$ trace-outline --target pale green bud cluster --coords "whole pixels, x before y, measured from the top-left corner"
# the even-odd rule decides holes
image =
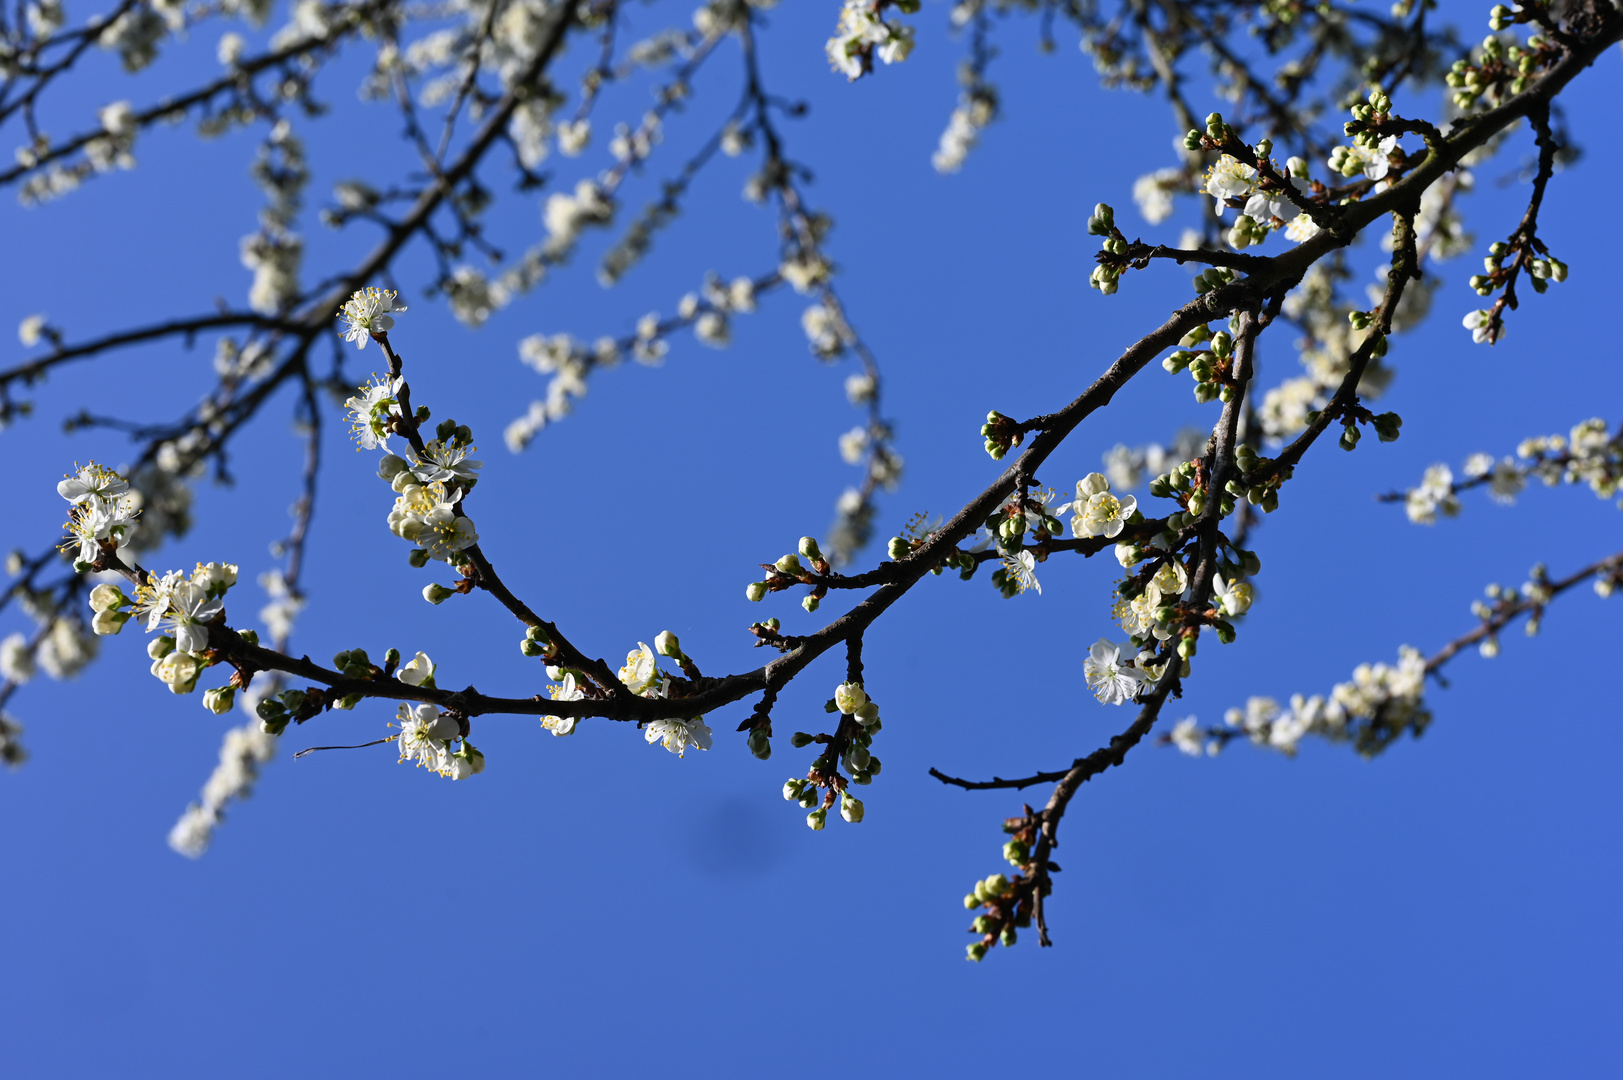
[[[980,430],[985,440],[985,449],[994,460],[1001,460],[1009,450],[1020,445],[1023,440],[1023,434],[1019,429],[1017,422],[993,409],[987,415],[987,420]]]
[[[1087,227],[1089,235],[1095,235],[1108,237],[1113,235],[1114,227],[1113,208],[1107,204],[1099,203],[1095,208],[1093,215],[1088,220]]]
[[[1194,395],[1197,402],[1206,403],[1215,400],[1230,401],[1236,390],[1225,382],[1226,363],[1232,355],[1233,339],[1225,330],[1209,337],[1210,345],[1208,350],[1195,351],[1181,348],[1162,361],[1163,368],[1171,374],[1188,369],[1194,381]]]
[[[1230,246],[1238,250],[1254,245],[1263,243],[1268,237],[1271,231],[1268,226],[1242,213],[1227,233],[1227,240]]]
[[[1221,267],[1210,267],[1194,277],[1193,282],[1194,289],[1197,294],[1204,294],[1228,284],[1236,278],[1237,272],[1233,269]]]
[[[1121,269],[1109,263],[1097,266],[1090,275],[1089,286],[1100,291],[1104,295],[1111,295],[1118,291]],[[1107,250],[1113,241],[1106,241]]]
[[[1102,251],[1111,255],[1125,256],[1130,248],[1127,241],[1118,235],[1115,228],[1112,207],[1100,202],[1088,222],[1088,234],[1103,236]],[[1090,276],[1089,287],[1100,290],[1103,295],[1110,295],[1116,292],[1119,286],[1119,279],[1124,267],[1120,262],[1113,260],[1099,263]]]

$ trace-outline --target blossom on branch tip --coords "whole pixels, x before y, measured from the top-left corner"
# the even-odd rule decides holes
[[[1101,637],[1090,649],[1084,664],[1085,681],[1100,702],[1109,705],[1120,705],[1132,699],[1146,681],[1145,673],[1130,660],[1123,660],[1121,653],[1124,647]]]
[[[1091,473],[1077,484],[1071,527],[1073,536],[1079,539],[1100,536],[1112,539],[1121,533],[1127,521],[1137,509],[1136,498],[1130,495],[1118,500],[1109,490],[1109,482],[1101,473]]]
[[[1492,330],[1492,318],[1489,311],[1479,309],[1467,313],[1462,320],[1462,325],[1472,332],[1472,339],[1474,343],[1490,342],[1490,334]],[[1502,324],[1498,331],[1496,340],[1503,339],[1505,332]]]
[[[403,703],[399,706],[398,714],[400,733],[396,736],[401,764],[411,760],[420,767],[426,767],[443,774],[449,757],[449,742],[458,736],[459,726],[455,718],[441,712],[436,705],[425,703],[414,705]]]
[[[670,752],[682,757],[689,746],[708,751],[712,745],[712,732],[702,719],[665,719],[652,722],[646,727],[645,740],[649,745],[659,741]]]
[[[359,393],[345,400],[345,407],[349,414],[352,436],[357,442],[360,449],[389,449],[389,426],[393,416],[399,415],[398,394],[404,379],[374,376],[375,381],[358,387]]]
[[[421,483],[462,481],[467,482],[477,480],[477,472],[483,465],[482,460],[468,460],[468,454],[478,449],[457,440],[446,442],[436,439],[426,443],[422,454],[418,455],[418,462],[408,467]]]
[[[92,462],[56,484],[60,496],[74,504],[91,502],[97,499],[112,499],[129,491],[128,481],[112,470]]]
[[[1220,216],[1225,208],[1225,200],[1247,195],[1253,187],[1256,173],[1254,168],[1225,153],[1209,170],[1204,187],[1205,192],[1217,200],[1217,209]]]
[[[1220,604],[1223,613],[1231,617],[1244,614],[1254,602],[1254,588],[1246,581],[1226,582],[1221,574],[1215,574],[1213,581],[1213,591]]]
[[[436,666],[425,652],[419,651],[412,660],[400,667],[396,673],[396,679],[412,687],[425,686],[434,687],[433,675]]]
[[[390,312],[402,312],[407,310],[405,305],[396,303],[398,295],[394,290],[383,290],[373,287],[368,287],[353,294],[336,316],[347,321],[343,334],[345,341],[353,342],[362,350],[372,336],[385,333],[393,327],[394,320]]]
[[[663,672],[659,670],[655,653],[645,643],[639,642],[638,648],[629,652],[625,664],[618,672],[618,678],[634,694],[641,696],[661,696],[660,691],[665,677]]]
[[[551,699],[561,701],[581,700],[585,694],[577,685],[573,672],[565,672],[560,684],[548,688]],[[578,718],[549,715],[541,718],[541,726],[556,736],[569,736],[575,729]]]

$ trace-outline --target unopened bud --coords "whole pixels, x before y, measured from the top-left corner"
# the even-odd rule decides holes
[[[815,538],[807,536],[800,539],[798,549],[801,557],[815,561],[822,558],[819,546]]]
[[[229,712],[233,708],[236,691],[235,687],[228,686],[205,691],[202,698],[203,706],[211,712],[217,715],[223,715]]]
[[[131,602],[116,585],[105,583],[96,586],[91,592],[89,599],[90,606],[93,611],[101,612],[121,607]]]
[[[766,584],[763,582],[751,582],[746,589],[746,596],[749,601],[758,602],[764,599],[768,591]]]
[[[656,636],[655,649],[661,656],[680,660],[683,656],[680,646],[679,640],[675,634],[669,631],[662,631]]]
[[[114,609],[108,609],[96,612],[92,619],[91,628],[94,634],[100,636],[115,635],[119,633],[124,625],[130,618],[130,614]]]
[[[392,484],[397,477],[408,468],[408,463],[400,457],[393,454],[385,454],[380,460],[377,471],[380,478],[385,481]]]

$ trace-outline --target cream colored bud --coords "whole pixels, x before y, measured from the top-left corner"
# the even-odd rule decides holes
[[[92,620],[91,626],[93,633],[99,636],[117,635],[124,625],[130,618],[129,614],[113,609],[97,611]]]
[[[840,712],[846,714],[853,714],[869,703],[868,698],[863,687],[859,684],[847,682],[839,685],[836,689],[834,695],[836,705]]]
[[[93,611],[102,612],[120,607],[130,602],[116,585],[105,583],[96,586],[91,592],[89,599],[90,606]]]

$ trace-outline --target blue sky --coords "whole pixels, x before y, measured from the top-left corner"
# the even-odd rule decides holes
[[[1020,796],[942,788],[926,769],[978,776],[1063,766],[1128,723],[1082,685],[1085,646],[1107,633],[1114,562],[1051,560],[1041,595],[1002,601],[983,580],[927,579],[872,630],[865,645],[869,688],[886,716],[865,822],[812,834],[778,787],[810,762],[781,738],[763,764],[731,732],[746,706],[715,714],[716,749],[680,760],[603,721],[556,740],[526,717],[478,720],[487,773],[456,785],[394,763],[391,748],[277,759],[195,864],[170,853],[163,836],[207,775],[229,723],[166,693],[132,635],[104,641],[104,657],[74,684],[31,686],[13,699],[33,760],[0,780],[9,955],[0,978],[10,1076],[429,1075],[460,1066],[491,1075],[748,1076],[831,1065],[854,1077],[992,1068],[1028,1055],[1116,1076],[1614,1076],[1619,1068],[1619,711],[1607,677],[1622,639],[1616,615],[1586,589],[1556,604],[1537,638],[1507,635],[1500,658],[1456,660],[1428,733],[1372,762],[1317,744],[1292,761],[1239,744],[1209,762],[1146,745],[1078,795],[1063,826],[1049,950],[1028,942],[967,965],[963,891],[999,867],[1000,825]],[[648,261],[611,292],[592,281],[595,236],[568,270],[473,333],[418,296],[430,272],[419,251],[400,274],[414,305],[395,334],[419,401],[474,427],[488,464],[469,511],[512,586],[588,651],[610,659],[670,628],[707,672],[756,666],[744,626],[775,613],[791,632],[822,624],[787,599],[748,605],[742,586],[805,533],[821,533],[851,476],[834,439],[859,419],[843,397],[846,373],[807,354],[796,297],[774,294],[719,353],[680,337],[662,368],[627,365],[599,376],[575,414],[512,457],[499,432],[545,384],[517,360],[516,341],[530,332],[623,333],[649,308],[670,312],[706,271],[758,274],[774,259],[770,217],[738,199],[747,165],[720,160]],[[926,6],[914,58],[852,87],[828,73],[820,49],[836,10],[828,3],[778,11],[767,54],[783,92],[812,106],[789,130],[790,153],[813,166],[850,315],[879,355],[907,477],[882,503],[881,538],[917,511],[950,513],[997,475],[975,434],[988,408],[1023,417],[1061,405],[1190,292],[1183,269],[1135,274],[1109,299],[1088,288],[1092,204],[1111,201],[1127,233],[1157,236],[1131,209],[1132,179],[1171,162],[1172,126],[1157,101],[1102,91],[1072,42],[1041,58],[1029,22],[1001,34],[1004,112],[959,176],[937,176],[928,160],[956,94],[943,8]],[[1530,489],[1513,509],[1469,496],[1462,517],[1423,529],[1371,495],[1416,483],[1424,467],[1613,415],[1623,384],[1604,313],[1615,304],[1618,57],[1610,53],[1562,97],[1585,159],[1554,180],[1539,232],[1571,269],[1571,280],[1523,303],[1498,348],[1473,347],[1459,326],[1481,249],[1520,219],[1526,132],[1482,170],[1466,208],[1477,251],[1444,267],[1433,320],[1394,343],[1388,406],[1406,419],[1398,443],[1315,447],[1257,539],[1259,599],[1234,646],[1205,648],[1169,716],[1213,720],[1251,694],[1325,693],[1362,661],[1392,661],[1405,642],[1428,652],[1472,626],[1468,605],[1488,582],[1520,583],[1539,559],[1559,575],[1618,549],[1618,509],[1581,488]],[[42,208],[0,205],[0,323],[44,310],[74,338],[246,295],[236,239],[254,228],[250,135],[203,143],[178,128],[142,141],[139,166]],[[391,498],[332,422],[296,652],[428,650],[446,684],[528,695],[542,683],[511,622],[484,596],[430,608],[385,519]],[[76,459],[121,460],[129,445],[108,432],[63,436],[58,420],[77,409],[142,418],[180,413],[210,385],[210,345],[167,345],[61,371],[36,391],[37,417],[4,432],[14,483],[0,543],[37,549],[62,518],[52,483]],[[275,400],[237,447],[235,488],[199,487],[197,528],[148,563],[240,562],[232,622],[247,622],[297,486],[291,400]],[[1041,479],[1068,488],[1115,443],[1143,444],[1215,418],[1179,378],[1150,369],[1068,441]],[[401,163],[393,115],[355,101],[353,62],[328,82],[334,118],[304,127],[316,171],[311,204],[336,180]],[[217,29],[200,30],[146,89],[97,56],[49,123],[67,131],[104,104],[210,68]],[[735,98],[726,56],[669,132],[667,168]],[[842,667],[829,657],[789,688],[775,712],[779,732],[813,727]],[[379,738],[390,712],[377,704],[322,717],[287,737],[303,745]],[[309,273],[348,264],[372,238],[323,232],[308,211]],[[537,197],[511,195],[495,214],[521,245],[539,237]],[[1265,386],[1296,370],[1283,329],[1262,343]],[[633,88],[602,115],[635,116],[646,100]],[[559,168],[569,184],[600,157]]]

